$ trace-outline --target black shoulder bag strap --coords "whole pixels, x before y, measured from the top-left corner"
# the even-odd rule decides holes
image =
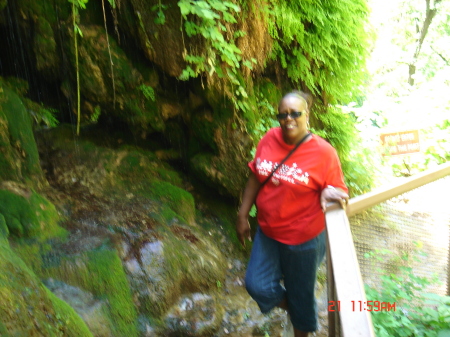
[[[273,171],[272,169],[272,171],[265,181],[261,183],[259,190],[267,183],[272,176],[277,170],[277,169],[283,165],[286,161],[295,151],[311,134],[312,133],[307,133],[296,145],[287,155]]]

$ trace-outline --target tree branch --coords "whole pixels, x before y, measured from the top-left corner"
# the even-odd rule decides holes
[[[425,19],[420,30],[420,35],[416,42],[416,48],[410,64],[409,65],[409,73],[408,82],[410,85],[414,85],[414,79],[413,77],[415,73],[416,69],[415,64],[418,58],[420,51],[433,19],[437,12],[436,5],[442,0],[435,0],[433,8],[431,8],[430,4],[431,0],[426,0],[426,6]]]
[[[447,64],[445,65],[450,65],[449,60],[448,60],[441,54],[437,51],[431,46],[430,46],[433,51]]]

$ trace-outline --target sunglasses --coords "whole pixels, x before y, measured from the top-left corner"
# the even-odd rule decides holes
[[[290,113],[280,113],[276,115],[277,119],[280,120],[285,120],[289,116],[293,119],[303,116],[301,115],[306,112],[303,111],[299,112],[298,111],[294,111]]]

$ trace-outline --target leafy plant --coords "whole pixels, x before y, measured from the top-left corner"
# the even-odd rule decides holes
[[[146,98],[147,99],[153,101],[155,101],[155,94],[154,89],[150,86],[144,85],[146,84],[142,84],[137,88],[140,89]]]
[[[165,8],[166,10],[168,6],[161,3],[161,0],[159,0],[158,4],[153,6],[151,9],[151,10],[156,12],[157,16],[154,21],[156,24],[160,24],[162,25],[165,23],[166,19],[164,12]]]
[[[92,114],[91,119],[90,117],[91,122],[96,123],[98,120],[100,116],[101,112],[101,108],[98,104],[97,106],[95,106],[94,110],[94,114]]]
[[[375,166],[372,161],[373,157],[372,151],[366,148],[361,145],[361,135],[355,127],[356,120],[349,114],[343,113],[338,107],[330,106],[327,112],[318,113],[317,118],[322,125],[322,129],[311,128],[311,131],[328,140],[338,152],[345,178],[346,183],[349,189],[351,197],[369,192],[373,184],[374,168]]]
[[[428,286],[437,282],[437,277],[431,279],[416,275],[410,265],[411,258],[417,258],[404,252],[400,258],[404,263],[399,269],[399,273],[395,274],[392,273],[381,276],[381,284],[377,287],[366,285],[366,293],[368,301],[377,301],[395,304],[395,310],[388,310],[372,311],[372,319],[374,326],[375,332],[378,337],[415,337],[422,336],[426,337],[437,336],[442,337],[450,335],[450,297],[427,293],[426,289]],[[379,254],[370,252],[366,257],[384,259]],[[383,250],[382,254],[388,254],[389,252]]]
[[[366,79],[365,58],[368,54],[368,48],[369,35],[366,23],[369,13],[366,1],[362,0],[327,1],[321,0],[315,1],[270,0],[271,7],[270,14],[273,19],[268,21],[270,35],[275,39],[271,58],[279,60],[293,83],[301,83],[323,99],[325,105],[338,102],[342,104],[354,99],[363,88],[363,84]]]
[[[256,59],[246,60],[242,60],[242,51],[235,45],[235,40],[245,34],[243,31],[236,31],[231,35],[227,26],[237,23],[234,15],[240,12],[240,7],[231,1],[211,0],[203,0],[199,1],[189,0],[180,0],[178,3],[184,22],[184,30],[189,37],[200,36],[206,41],[206,47],[202,53],[198,54],[193,50],[188,51],[185,46],[184,54],[184,58],[189,65],[183,71],[179,78],[182,80],[186,80],[206,74],[210,79],[214,74],[225,80],[229,88],[229,96],[236,110],[241,110],[245,114],[252,109],[247,102],[248,97],[247,86],[241,75],[241,65],[251,69],[253,65],[257,63]]]
[[[59,111],[56,109],[45,106],[42,102],[40,103],[35,102],[29,99],[24,97],[23,102],[34,121],[34,125],[39,128],[40,127],[44,127],[51,128],[56,127],[59,123],[58,118],[57,120],[56,115]]]
[[[44,124],[48,127],[56,127],[59,123],[59,122],[55,116],[56,113],[58,113],[58,110],[53,108],[48,108],[42,107],[39,111],[37,115],[33,115],[37,124],[39,125]]]

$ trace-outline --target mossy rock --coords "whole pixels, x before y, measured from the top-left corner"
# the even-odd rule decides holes
[[[36,24],[36,34],[34,38],[34,43],[33,47],[36,58],[36,69],[40,72],[49,80],[53,80],[58,79],[59,75],[58,72],[60,65],[59,53],[58,52],[53,30],[49,22],[42,17],[38,17]]]
[[[0,215],[0,241],[3,238],[7,238],[9,235],[9,230],[4,217],[1,213]]]
[[[37,277],[10,248],[6,240],[0,238],[0,278],[0,330],[1,336],[43,336],[54,337],[63,335],[69,337],[94,337],[82,320],[69,305],[56,297],[41,283]]]
[[[220,249],[213,243],[211,238],[206,236],[193,226],[186,226],[178,223],[173,223],[169,225],[162,225],[157,227],[157,233],[161,240],[157,242],[145,243],[139,251],[143,273],[135,268],[136,261],[127,261],[126,264],[133,275],[133,284],[140,307],[140,312],[160,319],[164,314],[177,300],[181,294],[193,292],[213,292],[217,290],[217,282],[224,283],[227,267],[226,260]]]
[[[41,240],[52,237],[63,236],[67,233],[64,229],[58,226],[58,222],[60,218],[56,210],[54,205],[41,195],[32,190],[23,192],[25,193],[20,195],[4,189],[0,189],[0,214],[2,215],[10,234],[19,238],[37,238]]]
[[[7,0],[0,0],[0,11],[4,9],[5,8],[7,4]],[[1,331],[1,324],[0,326],[0,333]]]
[[[190,46],[193,48],[201,48],[201,46],[186,35],[183,36],[180,30],[181,15],[179,7],[176,0],[169,0],[164,2],[164,7],[165,24],[160,24],[156,23],[157,11],[151,9],[154,5],[158,5],[158,1],[129,0],[118,14],[128,33],[132,35],[135,40],[143,51],[147,59],[153,62],[168,75],[176,78],[180,75],[186,64],[183,57],[183,45]]]
[[[167,182],[161,181],[151,183],[150,188],[150,194],[167,206],[172,210],[178,215],[187,223],[192,224],[194,223],[195,213],[195,204],[193,196],[185,190],[175,186]]]
[[[79,55],[83,55],[79,60],[78,73],[82,84],[80,91],[86,105],[91,107],[99,106],[103,114],[107,113],[110,117],[126,123],[131,126],[131,130],[137,134],[164,130],[164,123],[157,104],[157,96],[153,89],[133,65],[130,60],[111,35],[108,35],[103,27],[98,25],[85,25],[79,24],[80,29],[83,33],[83,38],[79,40],[77,48]],[[69,31],[65,47],[74,63],[76,51],[72,42],[73,32]],[[70,97],[76,92],[75,77],[74,71],[71,80],[65,83],[63,91]],[[93,109],[85,109],[81,120],[88,123],[92,119]],[[152,97],[149,96],[149,91],[153,93]],[[110,63],[115,64],[112,68]]]
[[[137,322],[137,314],[127,277],[123,269],[121,260],[115,250],[107,248],[102,248],[97,250],[91,251],[75,256],[62,257],[58,266],[48,266],[48,268],[43,268],[43,276],[50,277],[61,280],[71,285],[77,286],[90,292],[97,297],[102,298],[107,300],[109,305],[109,316],[114,325],[114,336],[121,337],[138,337]]]
[[[66,21],[71,13],[71,4],[67,1],[63,0],[47,1],[17,0],[12,12],[17,18],[18,25],[20,26],[22,44],[22,48],[25,54],[30,55],[29,59],[33,62],[32,66],[46,79],[50,81],[54,81],[59,80],[62,76],[60,72],[61,64],[60,54],[55,37],[61,27],[61,23]]]
[[[0,77],[0,180],[21,180],[26,179],[32,181],[43,181],[43,176],[39,161],[39,156],[35,140],[33,134],[31,118],[19,96],[8,87]]]

